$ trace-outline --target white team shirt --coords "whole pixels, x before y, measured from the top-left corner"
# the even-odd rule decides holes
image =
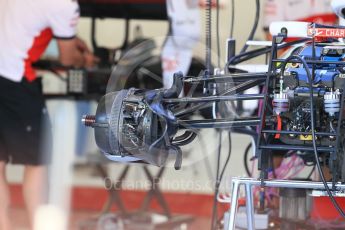
[[[200,15],[199,11],[198,0],[166,0],[167,8],[167,13],[171,23],[171,33],[168,37],[164,45],[161,56],[162,58],[163,80],[164,88],[170,88],[173,83],[173,74],[181,71],[185,76],[189,69],[192,59],[193,53],[193,49],[199,40],[200,34]]]
[[[338,20],[332,9],[331,4],[331,0],[265,0],[264,7],[264,28],[268,28],[271,22],[276,21],[300,21],[313,22],[323,24],[333,24]]]
[[[13,81],[20,82],[24,76],[29,80],[34,80],[36,76],[31,64],[39,59],[53,36],[57,38],[64,39],[73,38],[76,33],[76,27],[79,16],[79,7],[77,1],[69,0],[0,0],[0,76],[7,78]]]

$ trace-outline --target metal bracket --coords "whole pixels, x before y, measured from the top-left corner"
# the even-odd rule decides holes
[[[223,228],[229,230],[234,230],[235,228],[236,211],[237,207],[240,186],[242,185],[245,187],[246,197],[246,202],[247,226],[249,230],[255,230],[254,215],[254,209],[252,187],[255,186],[261,186],[261,180],[254,179],[250,178],[242,178],[234,177],[231,182],[232,186],[231,196],[227,199],[222,199],[218,198],[219,202],[226,203],[230,203],[230,208],[229,212],[230,214],[225,218],[229,218],[224,222],[228,224]],[[324,190],[324,186],[322,182],[299,181],[285,180],[265,180],[264,183],[265,187],[293,188],[302,188],[309,189]],[[335,187],[336,191],[345,190],[345,184],[337,183],[336,182]],[[331,187],[333,183],[329,182],[327,186]]]

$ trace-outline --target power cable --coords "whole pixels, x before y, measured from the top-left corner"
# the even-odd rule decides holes
[[[219,188],[225,173],[225,171],[230,161],[232,150],[232,144],[231,133],[229,130],[228,135],[229,148],[227,157],[221,171],[220,170],[220,163],[222,144],[222,131],[220,131],[219,140],[219,145],[217,163],[216,178],[215,191],[213,208],[211,225],[212,224],[211,228],[212,230],[216,230],[217,229],[218,217],[218,211],[217,206],[218,208],[218,203],[217,199],[219,192]]]
[[[252,173],[254,172],[250,172],[250,170],[248,164],[248,158],[249,152],[252,147],[252,143],[249,143],[245,150],[244,155],[244,165],[247,176],[252,177]]]
[[[217,228],[217,222],[216,224],[217,216],[217,207],[218,205],[217,198],[219,191],[220,182],[219,180],[220,162],[221,158],[222,140],[222,130],[219,130],[219,138],[218,153],[217,158],[216,177],[216,181],[215,186],[213,206],[212,213],[211,229],[214,230],[218,229]]]
[[[248,41],[253,40],[255,34],[258,26],[260,15],[260,0],[256,0],[256,12],[254,24],[247,40]],[[245,42],[245,44],[242,49],[241,48],[240,54],[244,53],[248,48],[248,46]]]
[[[222,181],[224,174],[230,160],[232,149],[232,142],[231,133],[229,130],[228,134],[229,148],[229,149],[227,157],[224,165],[220,175],[220,182]]]

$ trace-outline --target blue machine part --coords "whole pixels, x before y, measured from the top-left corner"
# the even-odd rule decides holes
[[[330,70],[316,69],[315,72],[315,77],[313,83],[314,85],[322,83],[327,86],[329,86],[333,85],[334,77],[339,74],[339,71],[335,69]],[[288,71],[295,74],[298,78],[300,85],[304,85],[307,83],[309,83],[306,71],[303,67],[298,67],[300,68],[289,68]]]
[[[296,94],[309,94],[310,92],[309,88],[307,87],[299,87],[293,92]],[[316,88],[318,87],[314,88],[313,89],[313,93],[315,94],[317,93],[319,95],[324,95],[326,91],[326,90],[322,88]]]
[[[313,82],[313,85],[317,85],[322,88],[324,87],[333,88],[334,86],[334,80],[336,76],[340,73],[335,64],[315,64],[315,74]],[[340,61],[344,60],[345,56],[345,47],[339,46],[315,46],[315,60],[332,61]],[[305,87],[309,84],[307,75],[306,71],[301,64],[295,67],[291,67],[287,68],[287,72],[289,72],[295,75],[297,79],[299,87]],[[300,51],[298,55],[302,57],[303,59],[308,60],[312,59],[313,55],[313,48],[311,45],[307,45]],[[311,72],[314,65],[310,64],[308,66]]]
[[[309,45],[307,46],[306,46],[302,49],[298,55],[304,58],[312,58],[313,54],[313,47]],[[323,48],[324,47],[319,46],[315,46],[315,55],[316,59],[320,60]]]

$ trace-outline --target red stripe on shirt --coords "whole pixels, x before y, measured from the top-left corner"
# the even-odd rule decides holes
[[[32,81],[36,79],[36,73],[33,67],[32,68],[32,63],[33,63],[39,60],[41,56],[44,52],[47,47],[53,36],[52,30],[49,28],[42,30],[41,34],[36,37],[35,38],[33,44],[31,48],[28,52],[28,56],[25,60],[25,69],[24,74],[25,78],[29,81]]]

